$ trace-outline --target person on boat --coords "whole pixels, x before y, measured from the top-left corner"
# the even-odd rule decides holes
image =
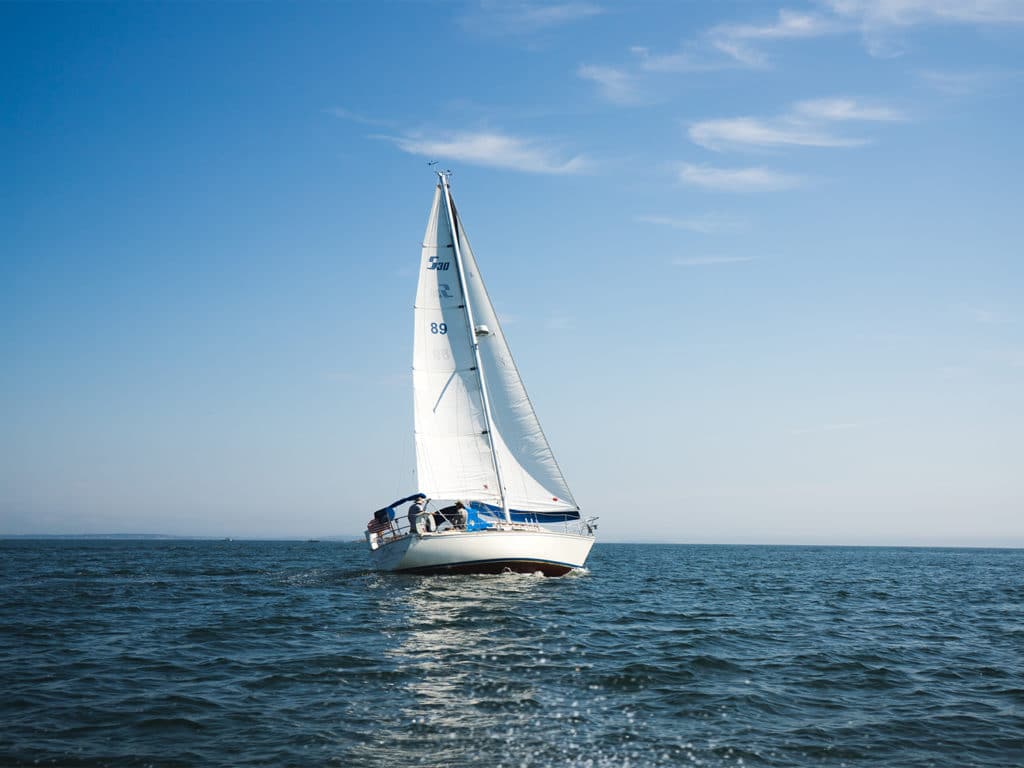
[[[457,501],[455,504],[441,509],[434,513],[435,524],[439,527],[441,523],[447,521],[454,528],[465,528],[468,517],[468,513],[463,502]]]
[[[425,496],[418,496],[409,507],[407,517],[410,531],[415,530],[416,518],[423,513],[427,500]]]

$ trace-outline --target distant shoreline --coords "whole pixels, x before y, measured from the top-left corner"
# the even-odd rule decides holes
[[[103,534],[0,534],[0,540],[149,540],[174,541],[339,541],[362,540],[362,535],[336,535],[313,537],[292,537],[212,536],[156,534],[136,533],[107,533]]]

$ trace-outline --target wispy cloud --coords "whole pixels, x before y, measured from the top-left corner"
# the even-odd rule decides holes
[[[695,122],[689,129],[689,137],[695,143],[709,149],[720,151],[733,148],[794,146],[817,147],[851,147],[863,145],[865,140],[832,135],[816,127],[789,123],[785,121],[765,120],[749,117],[739,117]]]
[[[607,75],[614,75],[615,81],[590,77],[602,87],[602,95],[610,101],[621,106],[639,103],[635,98],[643,75],[651,77],[658,73],[699,73],[730,69],[759,69],[768,67],[771,61],[761,48],[775,41],[812,38],[842,31],[843,26],[834,19],[823,15],[782,10],[775,19],[761,24],[726,24],[714,26],[695,37],[683,42],[679,49],[656,53],[646,46],[636,45],[629,49],[634,61],[633,67],[601,67],[587,66]],[[629,82],[631,98],[623,98],[622,86]]]
[[[795,115],[811,120],[840,121],[902,122],[908,117],[901,111],[881,105],[865,105],[848,98],[828,98],[797,102],[793,111]]]
[[[526,4],[511,7],[505,6],[507,15],[515,19],[519,26],[529,28],[546,28],[568,24],[604,13],[601,7],[591,3],[576,2],[549,5],[545,4],[532,5]]]
[[[918,72],[918,74],[922,81],[933,89],[952,96],[965,96],[976,92],[984,87],[987,83],[986,79],[978,73],[958,72],[945,72],[930,70]]]
[[[809,12],[780,9],[776,17],[761,21],[715,25],[684,41],[676,50],[656,51],[645,45],[634,45],[629,49],[634,65],[611,68],[621,81],[629,80],[634,88],[643,82],[643,76],[651,77],[658,73],[698,73],[730,69],[766,69],[772,66],[772,53],[781,43],[840,35],[862,34],[868,53],[881,57],[899,55],[902,50],[893,32],[925,24],[1003,25],[1024,23],[1024,3],[1020,0],[818,0],[818,10]],[[620,97],[623,93],[594,78],[602,88],[602,95],[617,105],[631,105],[637,102]]]
[[[590,18],[605,13],[604,9],[596,4],[584,2],[574,2],[550,4],[536,3],[509,3],[488,1],[482,3],[474,10],[462,18],[462,25],[473,30],[494,36],[515,35],[524,35],[542,32]]]
[[[705,256],[688,258],[679,257],[672,260],[672,265],[687,267],[710,266],[748,262],[754,261],[756,257],[750,256]]]
[[[740,64],[754,68],[761,68],[768,65],[767,56],[757,47],[758,43],[781,40],[815,38],[841,31],[840,26],[833,20],[821,15],[795,12],[783,9],[779,11],[777,19],[769,23],[759,24],[730,24],[713,27],[708,31],[707,36],[712,46]]]
[[[770,118],[760,118],[745,116],[694,122],[687,132],[693,142],[706,148],[718,151],[729,149],[754,147],[763,148],[790,146],[817,147],[854,147],[866,144],[866,139],[837,135],[832,131],[836,123],[859,122],[890,122],[904,120],[904,114],[886,106],[861,104],[851,99],[833,98],[798,102],[786,113]]]
[[[837,16],[853,19],[866,26],[906,26],[935,23],[998,24],[1024,23],[1024,5],[1018,0],[824,0]]]
[[[629,49],[634,63],[623,66],[583,65],[577,70],[580,77],[596,83],[602,96],[610,102],[619,106],[631,106],[651,102],[651,92],[642,89],[644,82],[657,74],[674,73],[699,73],[738,68],[763,68],[768,66],[768,57],[754,46],[775,40],[813,37],[833,32],[833,25],[820,15],[796,13],[784,10],[779,12],[778,18],[765,24],[718,25],[685,42],[676,51],[656,52],[645,46],[635,45]]]
[[[861,33],[868,52],[875,57],[886,58],[902,55],[903,46],[898,36],[899,31],[921,25],[949,24],[984,25],[1004,25],[1024,23],[1024,4],[1017,0],[825,0],[826,4],[839,20],[853,24]]]
[[[717,213],[708,213],[699,216],[691,217],[678,217],[651,215],[639,215],[634,217],[634,221],[669,227],[675,229],[705,234],[741,229],[746,225],[743,221],[729,216]]]
[[[768,57],[758,46],[772,41],[813,38],[841,31],[841,27],[834,21],[820,15],[781,10],[775,20],[761,24],[726,24],[714,26],[695,38],[685,42],[678,50],[665,53],[654,53],[645,46],[634,46],[630,49],[643,71],[685,73],[734,68],[764,68],[770,65]]]
[[[964,97],[986,92],[994,89],[1004,82],[1020,81],[1024,73],[1019,70],[962,72],[927,70],[923,70],[917,73],[923,82],[933,89],[949,96]]]
[[[805,181],[801,177],[771,170],[763,167],[723,168],[705,165],[683,164],[679,171],[679,178],[683,183],[708,189],[727,192],[759,192],[791,189],[799,186]]]
[[[418,134],[396,137],[385,137],[405,152],[433,159],[452,160],[483,166],[510,169],[528,173],[547,174],[573,174],[582,172],[590,168],[590,162],[582,155],[567,157],[551,143],[540,140],[513,136],[492,131],[464,132],[434,136]]]
[[[730,64],[719,57],[710,57],[695,50],[679,51],[668,53],[652,53],[648,47],[642,46],[632,46],[629,51],[637,59],[639,69],[644,72],[665,73],[686,73],[711,71],[724,68]]]
[[[600,92],[607,101],[619,105],[637,105],[647,101],[640,90],[637,78],[628,72],[614,67],[597,65],[581,65],[577,71],[579,77],[597,84]]]
[[[835,21],[818,14],[804,13],[781,9],[773,22],[762,24],[739,24],[719,25],[711,29],[709,33],[712,38],[727,38],[747,40],[770,40],[811,38],[829,34],[835,31]]]

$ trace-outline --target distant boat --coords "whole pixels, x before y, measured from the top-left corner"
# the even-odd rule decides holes
[[[451,196],[448,173],[441,172],[435,192],[423,242],[415,310],[413,383],[414,389],[416,468],[419,491],[377,511],[365,534],[374,564],[380,570],[429,574],[523,572],[558,576],[583,566],[595,540],[596,517],[584,521],[540,425],[507,344]],[[399,505],[414,502],[419,496],[427,500],[411,527]]]

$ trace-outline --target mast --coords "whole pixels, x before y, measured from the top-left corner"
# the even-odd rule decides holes
[[[504,518],[506,522],[512,522],[500,464],[494,442],[491,408],[479,347],[477,334],[472,312],[463,264],[455,216],[448,181],[449,171],[437,171],[444,195],[450,230],[452,235],[454,253],[457,270],[463,297],[463,306],[471,335],[473,353],[482,395],[485,428],[499,489]]]

